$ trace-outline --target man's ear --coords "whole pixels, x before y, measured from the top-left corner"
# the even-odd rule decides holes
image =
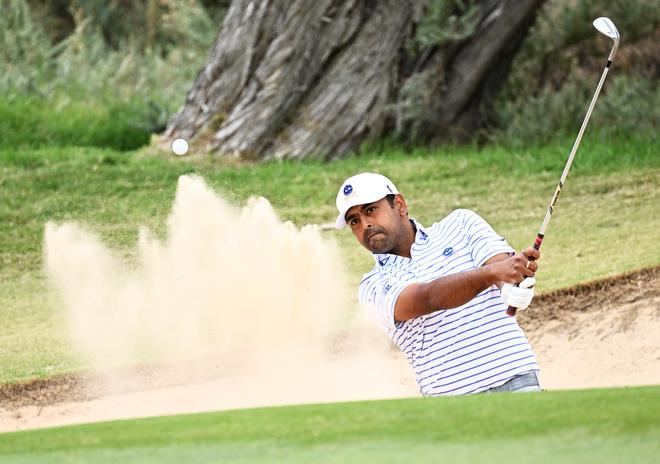
[[[394,207],[398,210],[401,215],[406,216],[408,215],[408,210],[406,202],[404,197],[400,194],[396,194],[395,198],[394,199]]]

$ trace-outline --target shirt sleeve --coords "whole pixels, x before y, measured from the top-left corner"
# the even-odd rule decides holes
[[[507,243],[505,239],[496,233],[490,225],[475,212],[468,210],[460,210],[463,218],[463,226],[468,242],[468,247],[470,251],[471,257],[476,267],[480,267],[489,259],[495,255],[505,253],[510,254],[514,254],[515,250]]]
[[[397,299],[406,286],[411,282],[405,282],[390,276],[385,275],[377,272],[372,272],[364,277],[359,286],[358,297],[361,304],[368,307],[375,318],[375,322],[379,328],[390,336],[401,324],[396,322],[394,316],[394,310]]]

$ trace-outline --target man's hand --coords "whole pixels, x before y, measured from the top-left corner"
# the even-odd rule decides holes
[[[530,247],[512,256],[498,255],[485,263],[486,265],[493,274],[496,282],[516,284],[528,277],[534,277],[536,271],[539,265],[535,262],[540,258],[540,252],[532,247]]]
[[[530,304],[534,296],[534,286],[537,280],[533,277],[528,277],[521,282],[518,287],[513,284],[506,283],[502,286],[501,295],[505,305],[513,307],[522,310],[526,309]]]

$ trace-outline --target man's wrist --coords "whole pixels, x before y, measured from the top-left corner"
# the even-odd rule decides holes
[[[497,274],[493,268],[493,264],[486,264],[479,269],[483,271],[483,277],[486,288],[487,288],[493,285],[496,285],[501,288],[502,282],[497,275]]]

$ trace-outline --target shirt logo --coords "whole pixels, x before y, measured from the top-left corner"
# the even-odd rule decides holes
[[[448,247],[443,251],[443,255],[445,256],[449,256],[453,254],[454,250],[452,247]]]
[[[353,191],[353,189],[352,185],[349,184],[345,186],[343,190],[343,194],[346,196],[350,195]]]
[[[391,285],[388,284],[384,286],[383,289],[382,293],[384,294],[388,293],[391,289],[392,288]]]

